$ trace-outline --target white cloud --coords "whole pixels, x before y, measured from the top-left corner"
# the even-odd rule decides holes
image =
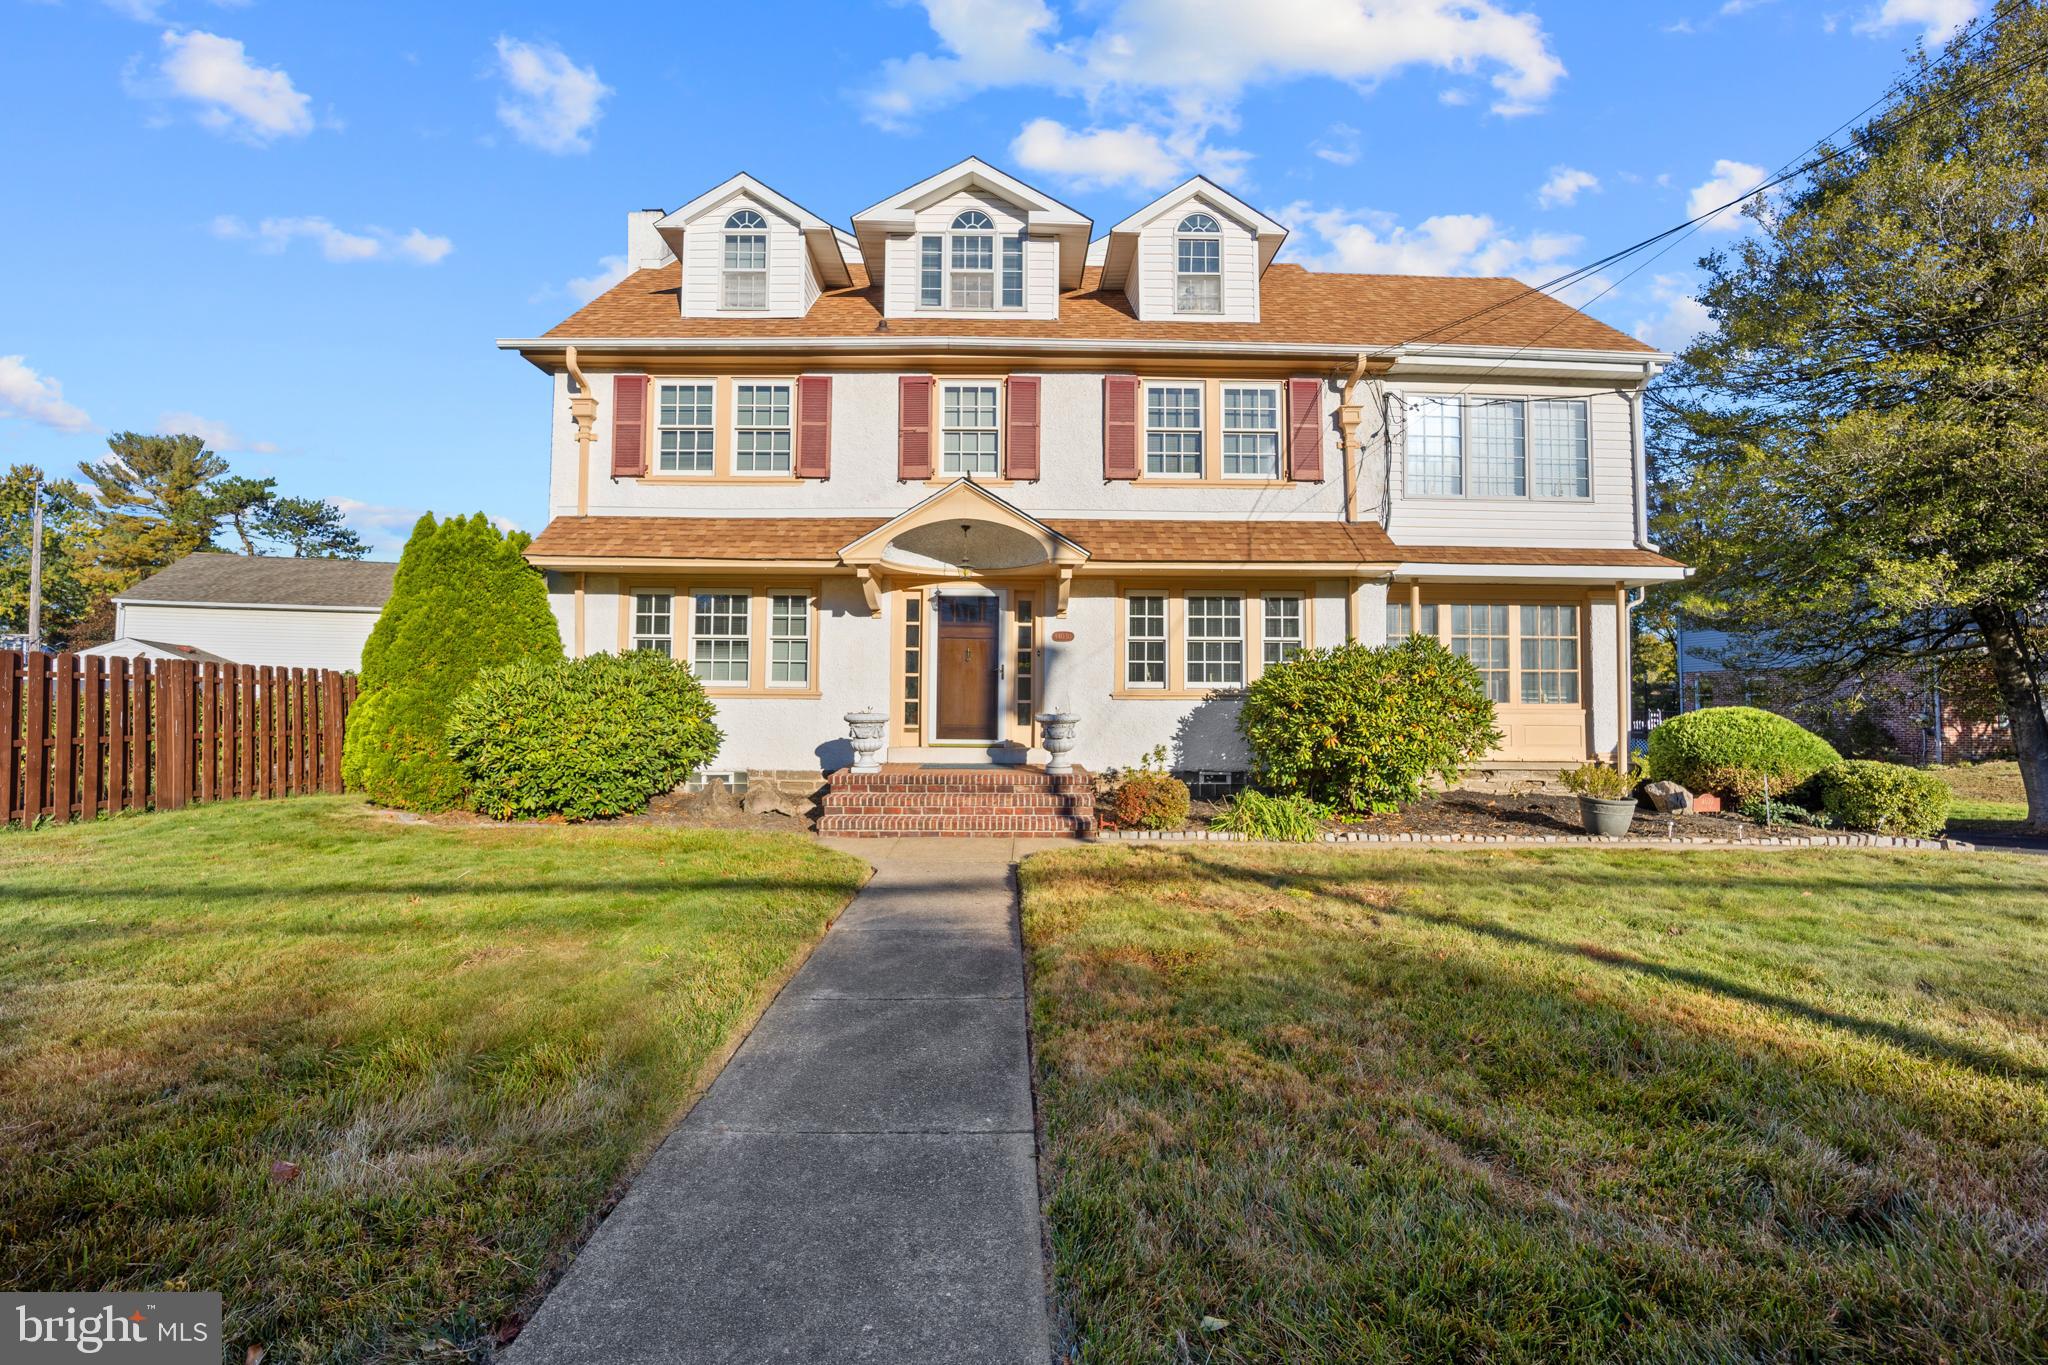
[[[83,410],[63,399],[61,382],[39,373],[26,363],[25,355],[0,355],[0,417],[22,418],[65,432],[84,431],[92,426],[91,419]]]
[[[1250,86],[1318,76],[1365,87],[1419,65],[1461,78],[1489,72],[1495,113],[1510,116],[1535,111],[1565,73],[1539,21],[1531,14],[1505,12],[1489,0],[1264,0],[1259,4],[1184,4],[1169,0],[1108,0],[1085,11],[1100,18],[1089,32],[1062,36],[1059,17],[1045,0],[920,0],[938,41],[937,50],[886,61],[864,100],[866,117],[883,127],[902,128],[923,113],[988,89],[1040,87],[1085,99],[1092,114],[1117,117],[1055,141],[1036,119],[1019,138],[1037,129],[1049,155],[1065,151],[1101,184],[1118,164],[1156,184],[1161,156],[1145,139],[1171,153],[1183,167],[1203,168],[1206,160],[1242,166],[1244,153],[1207,146],[1211,131],[1234,128],[1236,100]]]
[[[297,239],[314,241],[325,260],[337,263],[396,260],[423,265],[437,264],[454,249],[448,237],[429,235],[416,227],[402,234],[375,225],[356,232],[346,231],[321,216],[271,217],[252,225],[233,215],[216,216],[210,228],[216,238],[249,241],[266,254],[282,253]]]
[[[1931,46],[1943,42],[1981,13],[1981,0],[1883,0],[1882,6],[1854,25],[1856,33],[1873,34],[1900,27],[1920,27],[1924,41]]]
[[[1327,137],[1311,145],[1311,152],[1319,158],[1336,165],[1347,166],[1355,164],[1360,158],[1360,131],[1351,125],[1340,122],[1330,126]]]
[[[1283,209],[1281,217],[1321,243],[1320,251],[1291,245],[1288,255],[1312,267],[1357,273],[1496,276],[1535,273],[1549,279],[1567,268],[1560,263],[1583,243],[1575,235],[1536,233],[1521,238],[1507,233],[1492,217],[1482,214],[1439,214],[1409,228],[1388,212],[1319,207],[1298,202]]]
[[[1659,275],[1653,280],[1652,297],[1662,310],[1640,320],[1632,330],[1637,339],[1666,351],[1680,352],[1696,335],[1713,327],[1713,321],[1706,307],[1693,296],[1686,281],[1677,276]]]
[[[1079,133],[1050,118],[1038,118],[1026,124],[1012,142],[1009,153],[1022,170],[1048,174],[1080,187],[1130,185],[1147,189],[1161,189],[1183,178],[1184,162],[1158,136],[1133,123],[1121,128],[1091,128]]]
[[[297,90],[286,70],[252,65],[242,42],[201,31],[171,29],[161,35],[165,54],[154,81],[142,83],[131,91],[147,97],[186,99],[200,106],[196,117],[205,127],[263,145],[281,136],[303,136],[314,128],[309,96]]]
[[[329,500],[340,510],[346,524],[361,535],[377,553],[393,553],[402,548],[422,513],[419,508],[369,503],[346,497],[336,497]]]
[[[624,255],[611,255],[600,258],[598,271],[588,276],[571,278],[567,283],[567,291],[581,304],[588,303],[624,280],[631,271]]]
[[[1553,167],[1550,177],[1539,190],[1537,198],[1539,206],[1547,208],[1571,205],[1584,190],[1600,190],[1600,180],[1590,172],[1565,166]]]
[[[498,119],[522,142],[553,154],[586,153],[591,147],[589,135],[602,115],[601,103],[614,91],[599,79],[594,67],[578,67],[557,47],[500,36],[495,43],[499,74],[511,91],[497,102]]]
[[[225,423],[186,411],[167,411],[159,415],[156,430],[163,433],[194,435],[203,439],[208,447],[218,452],[242,452],[254,454],[275,454],[280,449],[274,443],[247,440]]]
[[[1728,205],[1700,224],[1703,231],[1737,231],[1743,224],[1742,211],[1748,194],[1768,178],[1764,168],[1728,159],[1717,159],[1713,165],[1711,178],[1689,192],[1687,212],[1692,217],[1698,217],[1722,205]]]

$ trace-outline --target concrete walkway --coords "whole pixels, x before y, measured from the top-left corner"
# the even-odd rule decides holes
[[[1049,1354],[1022,965],[1010,868],[1021,847],[1008,840],[852,840],[837,845],[878,868],[682,1125],[667,1139],[508,1352],[511,1365],[654,1362],[865,1361],[1048,1362]]]

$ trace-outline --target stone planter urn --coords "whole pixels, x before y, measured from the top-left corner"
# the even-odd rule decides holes
[[[1581,795],[1578,799],[1581,813],[1582,825],[1588,834],[1604,837],[1622,837],[1627,835],[1638,806],[1637,800],[1633,796],[1619,799],[1603,799]]]
[[[886,713],[871,711],[858,711],[844,715],[855,757],[851,769],[856,772],[878,772],[881,765],[879,756],[883,748],[889,718]]]
[[[1042,741],[1049,755],[1046,771],[1053,774],[1070,773],[1074,768],[1068,756],[1074,745],[1079,716],[1061,712],[1045,712],[1037,716],[1042,732]]]

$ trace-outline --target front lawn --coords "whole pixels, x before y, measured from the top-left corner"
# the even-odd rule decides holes
[[[1938,766],[1927,769],[1949,786],[1955,800],[1949,821],[1951,831],[1966,838],[1970,832],[2021,834],[2027,817],[2026,797],[2016,761],[2005,760],[1966,765]]]
[[[229,804],[0,836],[0,1278],[7,1289],[197,1289],[223,1292],[229,1358],[262,1344],[271,1362],[478,1356],[597,1212],[606,1194],[688,1105],[718,1059],[865,876],[856,861],[794,838],[652,829],[452,828],[392,823],[346,798]]]
[[[2048,1322],[2048,861],[2014,856],[1856,852],[1353,851],[1207,846],[1068,850],[1031,859],[1021,871],[1057,1290],[1068,1351],[1078,1361],[2040,1361]]]

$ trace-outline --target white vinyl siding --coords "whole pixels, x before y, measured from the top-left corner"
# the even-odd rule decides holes
[[[965,212],[980,211],[994,226],[987,234],[995,241],[990,269],[994,283],[990,302],[978,308],[957,310],[964,316],[986,315],[991,308],[1010,316],[1049,321],[1059,315],[1058,241],[1050,235],[1030,235],[1022,210],[979,190],[965,189],[917,210],[911,232],[890,238],[884,246],[883,310],[890,318],[957,311],[945,293],[952,268],[952,224]],[[1010,297],[1013,282],[1021,291],[1020,301],[1013,303]],[[932,292],[934,266],[937,274],[938,293]]]
[[[683,317],[727,317],[735,312],[774,317],[796,317],[805,314],[807,292],[815,289],[802,234],[797,224],[765,205],[755,204],[742,194],[706,209],[685,224],[681,264],[680,308]],[[741,212],[758,215],[763,228],[728,231],[725,224]],[[762,302],[750,302],[757,292]]]
[[[1203,473],[1203,388],[1199,385],[1147,385],[1145,389],[1145,474],[1153,476],[1200,478]]]
[[[379,615],[378,610],[263,608],[223,605],[179,606],[140,602],[118,606],[118,637],[190,646],[242,664],[359,671],[362,651]]]
[[[1256,235],[1251,228],[1192,195],[1158,214],[1140,229],[1137,256],[1125,288],[1140,321],[1257,322],[1260,316],[1260,287]],[[1184,310],[1178,307],[1181,278],[1180,225],[1190,214],[1205,214],[1217,222],[1218,286],[1221,306],[1214,312]]]

